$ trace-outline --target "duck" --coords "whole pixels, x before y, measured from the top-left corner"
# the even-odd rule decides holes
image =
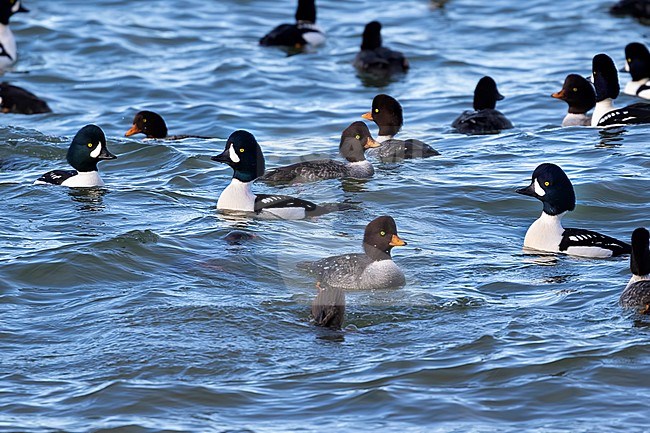
[[[639,97],[645,99],[650,99],[650,86],[647,84],[650,79],[650,53],[645,45],[637,42],[633,42],[626,45],[625,50],[625,56],[626,60],[624,70],[631,75],[631,80],[627,82],[623,92],[629,95]]]
[[[600,53],[593,57],[592,64],[592,81],[594,85],[596,93],[596,105],[592,117],[591,127],[606,127],[636,124],[650,123],[650,104],[646,103],[637,103],[621,108],[615,108],[612,101],[618,97],[620,89],[617,69],[612,59],[608,55]]]
[[[384,94],[378,94],[373,98],[371,110],[361,116],[363,118],[374,122],[379,128],[377,140],[382,145],[374,149],[369,150],[367,154],[375,156],[386,162],[393,162],[405,159],[419,158],[423,158],[440,155],[438,151],[422,141],[413,139],[403,140],[393,138],[400,130],[403,124],[403,110],[401,105],[394,97]]]
[[[604,258],[618,256],[630,253],[630,245],[626,243],[605,235],[588,230],[571,228],[563,228],[561,221],[567,212],[574,210],[576,201],[573,185],[564,171],[557,165],[550,163],[542,163],[533,171],[531,184],[527,187],[516,189],[517,193],[537,198],[543,203],[543,210],[541,216],[528,228],[524,241],[524,248],[545,252],[560,253],[576,256],[595,258]]]
[[[104,160],[110,160],[118,158],[108,150],[105,135],[102,129],[95,125],[91,124],[83,127],[77,132],[72,141],[67,153],[67,161],[75,170],[56,170],[48,172],[37,179],[33,184],[43,184],[58,185],[70,187],[103,187],[104,183],[98,172],[97,163]]]
[[[650,0],[620,0],[609,8],[611,14],[620,16],[629,15],[642,21],[650,19]]]
[[[596,95],[592,84],[585,78],[577,74],[569,74],[565,79],[561,90],[552,94],[551,97],[565,101],[568,105],[568,112],[562,122],[562,127],[575,126],[591,126],[592,116],[586,113],[596,105]]]
[[[320,206],[312,202],[298,198],[283,195],[253,194],[252,189],[253,182],[265,172],[265,162],[263,153],[256,139],[250,132],[243,130],[237,130],[231,134],[222,153],[210,159],[229,165],[234,171],[232,181],[221,193],[217,202],[217,210],[223,213],[254,213],[258,218],[273,219],[302,219],[306,217],[317,216],[330,211],[326,206]],[[339,210],[345,210],[341,206]]]
[[[316,297],[312,303],[311,310],[311,314],[313,322],[316,326],[325,327],[336,330],[341,329],[345,314],[345,294],[343,289],[336,287],[326,287],[317,283],[318,292]]]
[[[340,178],[355,178],[360,179],[372,177],[375,173],[372,165],[365,157],[365,150],[381,146],[378,142],[373,139],[366,124],[360,121],[355,121],[343,131],[340,139],[339,152],[346,159],[345,163],[330,159],[300,162],[287,166],[275,168],[265,173],[260,179],[262,181],[276,183],[285,182],[298,183]]]
[[[619,298],[619,304],[625,309],[632,309],[642,314],[650,314],[650,255],[649,244],[650,234],[647,229],[641,227],[634,230],[631,237],[631,242],[632,248],[630,262],[630,268],[632,276]]]
[[[317,277],[317,283],[323,286],[351,290],[395,289],[404,286],[406,282],[404,274],[400,268],[392,261],[391,252],[393,247],[408,245],[398,235],[395,219],[390,216],[385,215],[376,218],[366,225],[363,240],[364,253],[345,254],[324,258],[316,261],[300,262],[297,267]]]
[[[492,134],[499,133],[501,130],[513,128],[513,124],[499,111],[495,109],[497,101],[503,100],[504,96],[499,93],[496,83],[492,77],[484,76],[478,82],[475,88],[473,105],[474,111],[465,111],[457,118],[453,122],[451,126],[459,132],[466,134]]]
[[[316,9],[315,0],[299,0],[295,16],[296,24],[281,24],[260,39],[259,44],[263,46],[286,46],[299,49],[309,46],[315,47],[324,43],[326,39],[325,35],[321,28],[316,25]]]
[[[0,0],[0,69],[6,69],[15,63],[17,59],[17,49],[14,36],[9,26],[10,17],[16,13],[25,12],[30,12],[22,4],[21,0]]]
[[[366,24],[362,37],[362,43],[360,49],[355,58],[353,63],[355,68],[362,73],[366,73],[380,77],[388,77],[394,74],[405,73],[409,70],[410,65],[403,53],[382,46],[381,30],[382,26],[378,21],[373,21]]]
[[[211,139],[213,137],[209,137],[194,135],[178,135],[168,136],[168,129],[165,121],[161,115],[152,111],[144,110],[136,113],[133,120],[131,128],[125,132],[124,136],[129,137],[140,133],[145,134],[146,138],[153,139],[178,140],[189,138]]]
[[[30,115],[33,114],[50,113],[52,111],[46,102],[27,90],[10,84],[3,81],[0,85],[0,110],[4,113],[13,113]]]

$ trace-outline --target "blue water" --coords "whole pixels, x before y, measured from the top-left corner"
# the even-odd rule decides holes
[[[563,2],[450,0],[441,9],[424,0],[318,1],[318,21],[328,34],[328,44],[312,52],[288,57],[283,50],[258,47],[257,39],[276,24],[293,20],[295,1],[227,0],[216,2],[35,0],[24,3],[32,12],[11,18],[21,59],[3,78],[46,99],[54,113],[30,116],[3,114],[0,124],[0,429],[13,432],[304,431],[543,432],[646,431],[649,390],[644,377],[650,361],[650,332],[646,321],[622,313],[616,302],[630,275],[628,258],[600,260],[522,254],[525,230],[541,211],[540,202],[513,192],[529,183],[533,168],[546,161],[561,165],[574,183],[579,203],[564,225],[597,230],[624,240],[647,221],[649,168],[647,127],[639,126],[608,131],[559,127],[567,105],[551,98],[568,73],[589,74],[593,54],[608,52],[621,68],[626,43],[646,40],[648,29],[632,19],[609,16],[610,1],[574,0]],[[249,129],[263,145],[268,168],[315,155],[335,155],[341,130],[369,109],[375,93],[393,94],[404,105],[405,125],[399,137],[424,139],[443,154],[437,158],[376,166],[377,174],[368,181],[328,181],[284,188],[280,191],[318,202],[346,202],[357,208],[303,221],[262,221],[227,218],[215,212],[216,198],[229,181],[232,170],[209,159],[222,151],[227,136],[236,129]],[[302,260],[359,251],[366,223],[384,213],[393,216],[406,245],[392,254],[406,276],[408,285],[395,291],[347,293],[347,313],[342,333],[316,328],[308,321],[315,281],[294,268]],[[31,185],[45,171],[65,167],[65,152],[75,132],[87,123],[97,123],[107,133],[109,150],[119,158],[99,164],[106,188],[86,190]],[[351,66],[365,22],[381,20],[385,44],[406,54],[412,67],[408,74],[379,88],[359,78]],[[506,99],[498,105],[516,127],[499,135],[468,137],[452,133],[449,123],[471,104],[474,85],[482,75],[493,75]],[[216,137],[169,142],[122,137],[139,109],[155,110],[165,116],[171,133]],[[234,229],[247,232],[255,238],[233,246],[223,238]],[[257,192],[278,191],[258,184]],[[619,106],[635,100],[620,96]]]

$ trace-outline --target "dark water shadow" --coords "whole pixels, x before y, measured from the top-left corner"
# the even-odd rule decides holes
[[[73,201],[78,204],[77,209],[81,211],[98,212],[105,210],[105,206],[103,203],[104,196],[109,193],[109,190],[104,188],[69,188],[68,193]]]
[[[626,131],[625,127],[613,127],[615,128],[603,129],[599,130],[600,140],[596,147],[599,148],[610,148],[617,147],[621,146],[624,139],[623,135]]]

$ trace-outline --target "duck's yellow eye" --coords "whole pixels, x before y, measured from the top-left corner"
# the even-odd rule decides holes
[[[92,143],[88,143],[87,145],[90,149],[91,147],[92,149],[93,145]]]
[[[597,72],[595,71],[593,71],[593,75],[597,75]]]
[[[631,59],[629,58],[626,59],[628,63],[631,63]]]
[[[379,111],[379,109],[377,108],[374,110],[377,114]]]
[[[360,140],[361,136],[358,134],[354,136],[356,137],[355,138],[358,140]]]
[[[386,235],[386,232],[382,230],[380,233],[380,234],[382,237]]]
[[[147,119],[145,118],[141,120],[144,122],[142,123],[146,123],[147,121]]]
[[[550,184],[550,182],[549,181],[545,181],[544,184],[547,188]]]
[[[574,87],[572,90],[573,92],[577,92],[578,89]]]
[[[244,148],[240,148],[239,151],[241,153],[245,152],[244,151]]]

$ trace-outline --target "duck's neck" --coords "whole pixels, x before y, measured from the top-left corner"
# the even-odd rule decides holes
[[[607,113],[614,110],[613,101],[610,97],[596,103],[592,117],[591,126],[596,127],[600,119]]]
[[[231,182],[222,192],[219,197],[217,204],[217,209],[222,210],[230,210],[246,212],[253,212],[256,197],[252,192],[252,182],[243,182],[235,178],[233,178]]]
[[[378,135],[378,136],[376,140],[377,142],[382,143],[385,141],[392,139],[393,139],[394,135]]]
[[[531,225],[526,234],[524,241],[524,247],[542,251],[556,252],[559,251],[559,245],[561,241],[564,230],[561,223],[562,218],[566,212],[556,215],[550,215],[543,211],[541,216]]]
[[[591,116],[584,113],[568,113],[563,120],[562,125],[563,127],[570,126],[587,126],[591,125]]]

